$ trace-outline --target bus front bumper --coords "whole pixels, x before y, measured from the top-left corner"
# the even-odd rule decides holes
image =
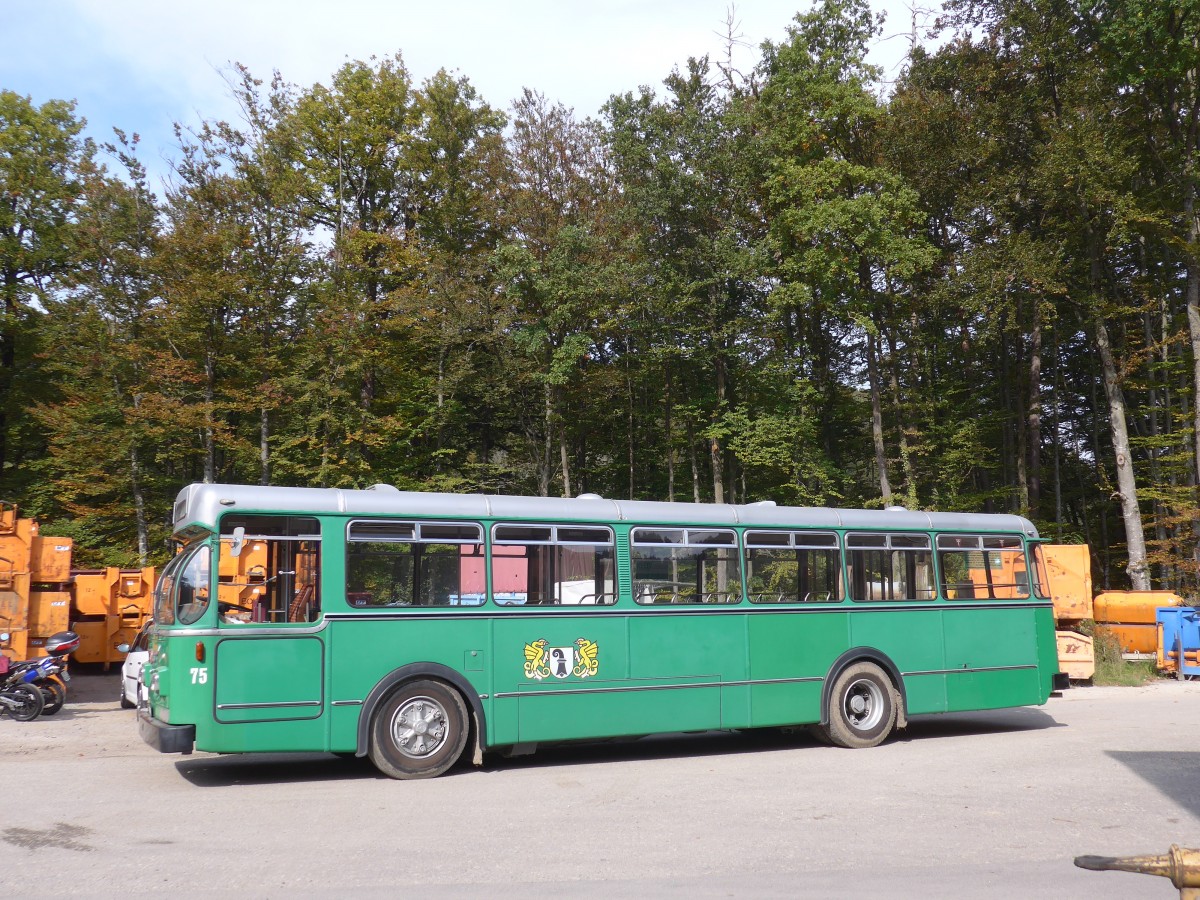
[[[186,755],[192,753],[195,740],[195,725],[169,725],[151,717],[149,710],[145,707],[139,707],[137,714],[139,735],[148,745],[162,753],[180,753]]]

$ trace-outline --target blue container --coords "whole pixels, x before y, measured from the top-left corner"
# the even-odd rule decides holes
[[[1179,677],[1200,676],[1200,610],[1195,607],[1164,607],[1156,609],[1156,619],[1159,631],[1159,655],[1160,665],[1176,672]]]

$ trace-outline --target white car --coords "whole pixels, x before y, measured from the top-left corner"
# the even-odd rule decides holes
[[[150,623],[146,623],[138,633],[131,645],[122,645],[117,649],[125,649],[126,657],[122,665],[121,676],[120,703],[122,708],[132,708],[136,706],[144,690],[142,679],[142,672],[149,656],[149,633]]]

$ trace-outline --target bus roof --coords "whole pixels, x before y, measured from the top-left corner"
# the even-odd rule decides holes
[[[294,513],[466,518],[666,524],[867,529],[872,530],[932,530],[1017,532],[1036,539],[1037,529],[1027,518],[1009,514],[955,513],[911,511],[898,507],[881,510],[778,506],[770,501],[745,505],[613,500],[586,493],[577,498],[407,492],[385,484],[359,490],[195,483],[184,488],[176,498],[173,521],[176,532],[197,524],[214,531],[220,514],[234,510],[243,513]]]

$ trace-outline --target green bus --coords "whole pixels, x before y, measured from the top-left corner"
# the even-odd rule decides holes
[[[691,731],[810,726],[819,738],[846,747],[876,746],[912,715],[1042,704],[1060,683],[1053,617],[1033,524],[1011,515],[709,504],[403,492],[385,484],[359,490],[192,484],[177,495],[173,533],[181,547],[158,581],[139,732],[160,752],[320,751],[367,757],[395,779],[441,775],[468,751],[477,765],[485,751],[528,752],[541,743]]]

